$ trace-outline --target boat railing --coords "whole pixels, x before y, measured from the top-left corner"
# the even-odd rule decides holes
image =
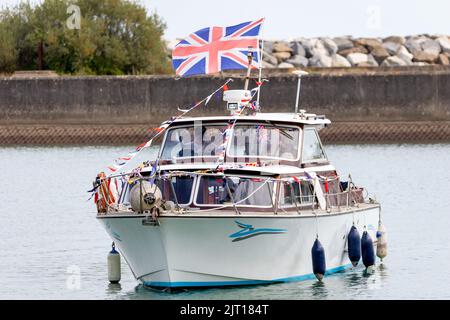
[[[355,206],[359,206],[359,204],[364,202],[364,198],[363,194],[364,188],[358,188],[352,189],[348,188],[350,189],[339,192],[333,193],[325,193],[324,195],[326,202],[326,210],[329,211],[335,209],[347,208]]]
[[[230,190],[227,183],[225,189],[229,197],[229,201],[218,204],[207,205],[205,209],[198,207],[194,209],[179,203],[173,182],[171,181],[172,177],[187,176],[195,177],[198,176],[213,176],[224,179],[237,176],[207,172],[196,172],[174,171],[169,174],[142,176],[141,174],[131,173],[120,174],[100,180],[100,187],[104,182],[111,183],[111,179],[120,179],[120,187],[116,196],[113,196],[110,191],[105,193],[106,199],[106,210],[99,210],[99,214],[105,214],[113,212],[122,212],[127,211],[134,212],[126,197],[130,190],[130,184],[139,184],[140,192],[140,208],[138,211],[142,213],[146,211],[142,203],[144,190],[142,186],[144,181],[150,181],[153,183],[167,181],[173,199],[164,199],[164,201],[171,200],[173,204],[169,211],[187,212],[193,209],[197,212],[200,210],[204,212],[209,211],[214,211],[222,209],[233,209],[237,214],[241,214],[243,203],[262,189],[267,184],[269,191],[274,196],[270,198],[270,205],[266,209],[272,208],[275,215],[280,211],[286,211],[288,206],[280,204],[281,193],[270,187],[269,182],[289,185],[292,181],[288,178],[258,177],[258,179],[265,182],[243,198],[235,199]],[[326,211],[330,212],[336,209],[340,209],[354,207],[364,202],[363,189],[355,187],[350,181],[347,189],[339,192],[324,192],[325,206]],[[299,214],[306,209],[318,210],[321,207],[315,191],[310,194],[302,195],[295,195],[290,184],[292,201],[289,208],[296,210]]]

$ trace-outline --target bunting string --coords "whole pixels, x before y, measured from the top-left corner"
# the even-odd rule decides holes
[[[171,118],[171,119],[164,122],[158,127],[151,130],[154,131],[153,136],[147,141],[137,146],[134,150],[130,152],[126,155],[122,157],[115,159],[113,164],[107,167],[110,176],[120,170],[128,163],[139,154],[142,150],[151,146],[153,141],[164,133],[171,123],[181,118],[204,103],[205,107],[210,101],[213,96],[221,90],[228,91],[228,83],[234,80],[230,78],[222,85],[209,95],[193,105],[193,106],[187,109],[177,109],[182,112],[177,116]]]

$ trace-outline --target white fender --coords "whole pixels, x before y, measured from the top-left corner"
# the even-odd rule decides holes
[[[387,234],[386,230],[380,219],[376,236],[377,238],[377,243],[376,254],[382,261],[387,255]]]
[[[313,173],[309,173],[314,179],[314,189],[319,205],[319,207],[323,210],[327,209],[326,208],[326,200],[320,183],[320,179],[317,176],[315,172],[311,172]]]
[[[108,275],[108,280],[112,283],[117,283],[120,281],[121,277],[121,268],[120,255],[113,247],[113,250],[109,253],[107,257]]]
[[[137,182],[132,188],[130,194],[130,199],[131,205],[134,211],[139,212],[142,206],[142,210],[149,210],[156,206],[159,207],[161,203],[162,199],[162,194],[159,188],[153,183],[144,180],[141,182]],[[142,186],[140,185],[142,182]]]

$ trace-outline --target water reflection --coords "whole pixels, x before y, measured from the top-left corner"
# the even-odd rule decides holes
[[[322,299],[326,299],[328,296],[328,292],[325,281],[315,281],[310,287],[311,292],[313,297],[315,298]]]
[[[273,284],[254,285],[238,287],[208,288],[161,289],[148,287],[139,284],[126,292],[122,289],[112,286],[109,292],[111,296],[115,291],[117,294],[116,299],[175,299],[179,300],[186,299],[284,299],[289,295],[289,299],[344,299],[363,299],[374,296],[389,278],[388,269],[385,264],[376,266],[375,272],[371,274],[367,274],[364,267],[360,265],[355,268],[350,268],[345,270],[325,277],[322,282],[314,279],[305,281]]]
[[[106,293],[109,294],[116,294],[121,292],[122,288],[122,287],[120,283],[109,283],[107,288],[106,289]]]
[[[388,280],[388,270],[385,265],[377,264],[370,272],[363,266],[358,267],[351,270],[343,277],[344,283],[344,287],[348,288],[352,288],[356,290],[353,295],[354,299],[363,298],[358,295],[364,291],[366,297],[372,295],[371,291],[375,291],[383,287],[383,282]]]

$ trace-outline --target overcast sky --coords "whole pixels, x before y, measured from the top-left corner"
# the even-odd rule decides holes
[[[183,37],[196,30],[212,25],[226,26],[263,17],[267,18],[263,28],[263,37],[271,39],[287,39],[297,37],[352,35],[355,36],[374,36],[405,35],[425,33],[436,34],[450,34],[450,1],[442,0],[374,0],[367,1],[361,0],[314,0],[310,1],[268,0],[253,1],[237,0],[176,0],[137,0],[151,11],[155,11],[165,20],[167,27],[165,38],[170,40]],[[0,4],[16,4],[19,0],[0,0]],[[35,2],[40,0],[31,0]]]
[[[263,31],[264,38],[278,38],[349,35],[360,36],[370,36],[405,35],[423,33],[435,33],[450,34],[450,1],[440,0],[376,0],[372,1],[352,0],[332,0],[294,1],[266,0],[254,1],[232,0],[213,1],[209,0],[178,1],[158,0],[141,0],[149,9],[154,10],[164,18],[168,27],[166,33],[168,39],[185,36],[189,32],[211,25],[230,25],[262,17],[266,18]]]

